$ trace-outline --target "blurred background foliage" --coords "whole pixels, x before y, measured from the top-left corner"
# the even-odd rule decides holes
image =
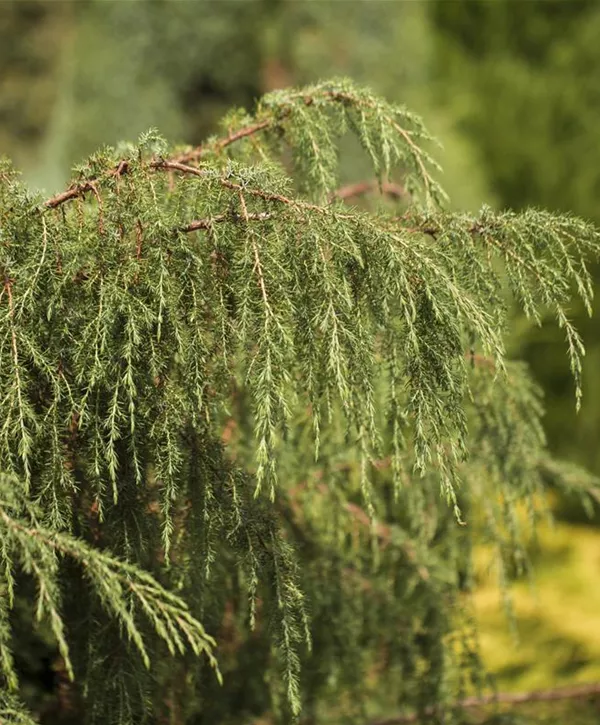
[[[54,192],[67,182],[71,165],[100,146],[134,138],[153,125],[171,140],[195,144],[217,129],[219,119],[231,106],[248,107],[266,90],[343,74],[420,113],[445,148],[437,155],[445,170],[443,182],[456,208],[475,209],[483,203],[519,209],[532,205],[577,214],[600,224],[600,148],[597,131],[600,119],[600,4],[595,0],[516,2],[512,0],[212,0],[75,0],[6,0],[0,4],[0,154],[10,155],[32,186]],[[477,598],[484,654],[502,689],[526,689],[600,679],[600,534],[574,501],[556,500],[557,526],[542,534],[532,554],[539,570],[534,590],[525,582],[515,583],[516,642],[498,601],[498,592],[485,573],[485,551],[481,552],[481,581]],[[537,329],[517,318],[511,343],[514,353],[528,360],[547,393],[547,429],[551,447],[558,456],[575,460],[600,475],[600,316],[590,320],[575,306],[572,311],[587,346],[583,411],[575,415],[569,370],[557,328],[550,323]],[[598,723],[598,705],[570,703],[548,709],[547,724],[579,717],[578,723]],[[360,160],[348,150],[348,178],[360,179]]]

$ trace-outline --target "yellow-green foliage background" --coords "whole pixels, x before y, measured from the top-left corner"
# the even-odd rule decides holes
[[[558,521],[554,526],[544,526],[539,532],[539,541],[534,555],[535,575],[533,581],[520,581],[513,584],[512,599],[515,620],[514,628],[508,627],[503,603],[499,601],[497,582],[487,566],[489,558],[484,551],[480,552],[481,583],[475,597],[476,608],[481,627],[481,644],[486,662],[497,675],[499,688],[503,690],[531,690],[582,682],[600,681],[600,584],[598,573],[600,562],[600,536],[597,530]]]
[[[504,0],[308,1],[198,2],[64,2],[11,0],[0,3],[0,151],[14,158],[32,184],[54,192],[66,181],[70,164],[102,144],[133,137],[153,125],[175,141],[197,142],[215,127],[216,120],[230,105],[250,105],[253,98],[275,87],[343,73],[420,112],[443,143],[444,182],[456,207],[475,208],[484,201],[498,207],[535,205],[579,214],[600,223],[600,95],[597,90],[600,67],[600,6],[596,0],[527,2]],[[569,504],[556,501],[557,524],[542,529],[532,552],[536,580],[515,582],[512,589],[516,631],[509,626],[493,572],[485,574],[487,552],[480,551],[480,585],[475,597],[484,657],[502,690],[524,690],[600,680],[600,530]],[[588,322],[575,308],[589,353],[584,374],[586,396],[581,414],[575,418],[571,385],[560,337],[552,325],[536,331],[517,321],[512,346],[515,355],[526,356],[547,391],[549,443],[558,455],[574,459],[600,474],[600,317]],[[566,703],[534,708],[551,723],[600,721],[597,708]]]

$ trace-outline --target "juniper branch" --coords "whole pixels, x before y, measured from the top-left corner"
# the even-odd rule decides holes
[[[417,117],[343,80],[296,91],[273,92],[258,103],[255,115],[226,122],[226,133],[193,152],[171,148],[153,131],[123,153],[108,150],[91,158],[69,189],[43,202],[23,189],[6,163],[0,166],[0,244],[4,282],[0,289],[0,402],[6,418],[0,427],[0,468],[30,482],[29,494],[0,484],[0,583],[10,594],[19,562],[41,583],[39,601],[65,654],[59,574],[69,560],[96,592],[82,616],[95,618],[87,646],[93,663],[81,666],[94,720],[110,720],[94,696],[117,702],[117,725],[136,723],[161,697],[142,665],[160,640],[176,657],[189,650],[211,654],[213,643],[198,622],[218,631],[225,606],[234,611],[240,648],[254,637],[266,659],[257,692],[296,711],[300,705],[299,672],[303,665],[311,699],[362,689],[375,662],[384,662],[408,706],[418,708],[421,690],[446,705],[467,659],[473,664],[463,593],[469,586],[472,539],[481,534],[492,546],[504,581],[511,565],[525,571],[527,527],[543,515],[542,497],[549,480],[592,497],[598,483],[565,466],[547,464],[540,393],[524,368],[505,359],[504,335],[512,299],[537,323],[551,311],[564,328],[578,396],[583,346],[567,314],[574,291],[589,310],[593,291],[586,260],[599,254],[600,234],[581,220],[538,212],[461,214],[444,212],[426,131]],[[338,141],[350,128],[369,157],[380,188],[396,193],[389,176],[400,179],[410,204],[403,215],[352,209],[342,199],[366,187],[338,189]],[[196,669],[184,662],[191,679],[180,685],[211,720],[212,679],[192,680]],[[313,616],[315,659],[299,645],[310,640],[297,569],[299,559]],[[10,634],[0,619],[0,665],[11,682]],[[289,175],[280,160],[288,148],[294,163]],[[109,658],[116,663],[109,682],[102,668]],[[463,532],[456,525],[457,514],[470,523]],[[134,646],[122,646],[119,628]],[[227,651],[227,668],[239,653]],[[115,556],[99,548],[108,541]],[[304,481],[301,497],[291,493]]]
[[[552,689],[518,693],[499,693],[478,697],[470,697],[456,702],[453,706],[458,709],[469,709],[494,705],[511,704],[515,705],[537,702],[554,702],[562,700],[589,698],[600,694],[600,683],[585,684]],[[424,717],[436,716],[437,711],[435,707],[430,707],[422,714],[412,713],[371,721],[368,725],[401,725],[405,723],[417,723]]]

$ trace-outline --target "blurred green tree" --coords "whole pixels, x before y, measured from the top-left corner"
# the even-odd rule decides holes
[[[26,166],[36,163],[35,157],[44,136],[60,89],[58,81],[58,59],[69,14],[65,5],[61,3],[50,3],[31,0],[23,2],[3,2],[0,8],[0,153],[9,153],[20,166]]]
[[[56,3],[46,0],[9,0],[5,5],[13,8],[12,15],[17,18],[17,7],[36,7],[31,32],[43,33],[52,40],[44,46],[45,59],[39,68],[53,103],[45,105],[37,135],[43,138],[37,145],[28,140],[29,158],[14,153],[15,129],[27,121],[16,107],[11,108],[11,130],[0,147],[24,167],[28,179],[38,187],[59,188],[66,179],[71,165],[105,143],[134,138],[149,127],[157,127],[168,137],[198,143],[216,127],[217,120],[232,106],[248,107],[261,93],[291,84],[316,82],[321,76],[344,75],[369,84],[386,97],[410,105],[425,118],[433,132],[444,139],[443,161],[446,177],[454,190],[452,203],[458,208],[477,210],[483,201],[494,201],[468,144],[454,131],[452,116],[438,108],[429,80],[435,45],[426,7],[420,3],[390,3],[386,0],[306,3],[277,0],[258,0],[248,3],[220,0],[191,3],[163,0],[117,3],[94,0],[84,3]],[[27,36],[15,21],[5,24],[0,48],[16,47],[28,58]],[[22,106],[36,102],[29,85],[14,77],[11,82]],[[355,176],[363,157],[346,148],[345,169]],[[6,79],[11,79],[13,66],[6,62]]]
[[[540,206],[559,211],[569,211],[599,223],[600,155],[596,141],[600,102],[596,79],[600,68],[600,8],[595,1],[514,3],[507,0],[484,2],[477,0],[436,1],[428,5],[436,28],[437,82],[434,90],[441,105],[455,118],[456,126],[476,149],[500,204],[513,208]],[[560,454],[572,456],[596,472],[600,471],[600,449],[597,444],[600,427],[600,379],[596,372],[600,367],[600,337],[597,320],[588,320],[582,307],[574,304],[571,314],[590,342],[584,375],[588,401],[578,417],[569,403],[571,388],[568,372],[559,354],[560,336],[552,327],[533,328],[525,323],[515,341],[547,391],[547,428],[551,447]],[[596,285],[600,279],[600,269],[593,268]]]

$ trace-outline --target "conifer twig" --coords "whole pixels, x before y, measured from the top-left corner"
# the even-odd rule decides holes
[[[393,127],[405,141],[420,171],[425,190],[426,198],[428,204],[431,202],[432,194],[431,190],[434,182],[425,165],[423,158],[423,152],[413,141],[409,132],[403,128],[391,117],[389,120]],[[350,94],[337,91],[325,92],[331,98],[346,104],[352,104],[361,105],[371,109],[375,108],[374,104],[365,100],[357,100]]]
[[[26,487],[28,487],[30,482],[30,466],[29,461],[30,441],[28,432],[25,423],[25,408],[23,390],[23,384],[20,373],[21,365],[17,340],[17,336],[15,320],[15,308],[12,290],[14,280],[5,277],[4,284],[4,289],[7,293],[9,312],[11,339],[12,356],[14,369],[15,382],[17,394],[19,421],[19,425],[21,437],[21,455],[24,466]]]

